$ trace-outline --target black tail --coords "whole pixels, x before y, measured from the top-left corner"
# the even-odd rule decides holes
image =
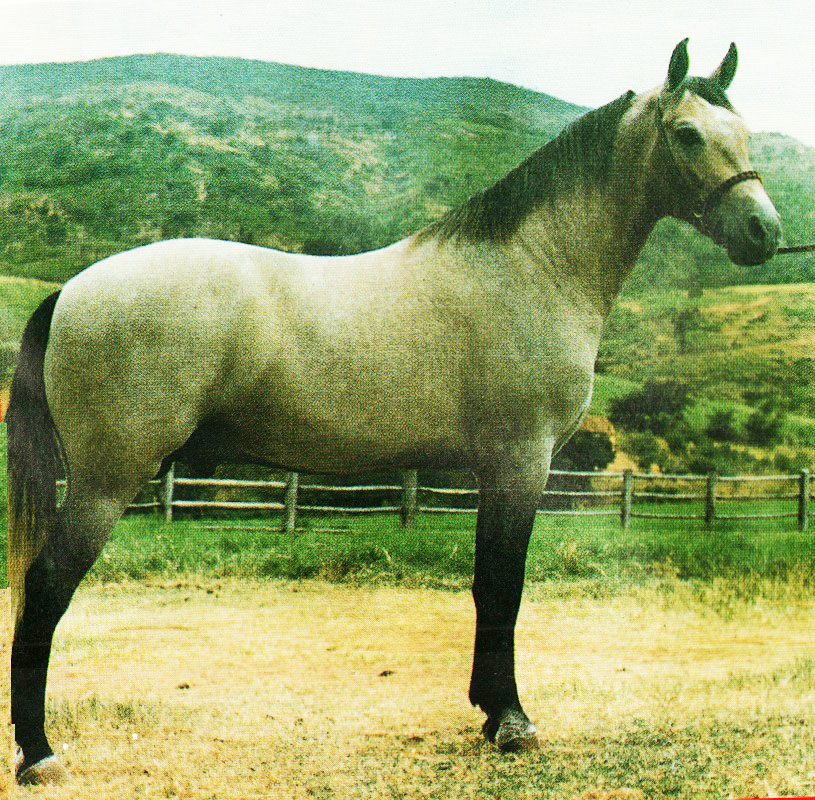
[[[43,301],[28,321],[22,339],[18,361],[11,388],[10,404],[6,418],[8,430],[8,471],[9,511],[8,576],[18,615],[22,612],[22,590],[28,568],[39,553],[53,524],[57,506],[56,482],[62,471],[63,461],[62,447],[45,394],[43,367],[53,313],[59,294],[55,292]]]

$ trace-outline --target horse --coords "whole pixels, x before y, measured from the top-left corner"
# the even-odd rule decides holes
[[[689,76],[687,39],[675,46],[663,84],[641,94],[631,91],[576,120],[502,179],[418,232],[383,249],[342,257],[313,256],[224,241],[185,238],[154,243],[108,257],[76,275],[33,313],[24,332],[8,410],[9,504],[9,578],[14,608],[11,701],[19,753],[18,783],[64,782],[70,778],[45,735],[46,675],[55,627],[124,510],[140,487],[179,458],[205,471],[223,461],[249,461],[297,471],[331,473],[431,466],[471,470],[480,484],[473,586],[476,622],[469,701],[484,712],[483,734],[502,751],[534,746],[537,734],[520,701],[515,679],[514,630],[522,594],[527,546],[552,457],[580,425],[592,393],[594,366],[605,318],[657,220],[672,215],[722,246],[737,265],[758,265],[775,255],[780,235],[780,219],[748,157],[748,129],[726,95],[737,68],[735,44],[709,77]],[[64,468],[68,489],[59,503],[55,484]]]

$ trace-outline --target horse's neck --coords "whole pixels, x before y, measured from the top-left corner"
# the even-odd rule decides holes
[[[537,281],[553,281],[570,288],[573,295],[583,296],[604,317],[608,314],[625,279],[630,272],[656,220],[645,201],[619,190],[612,184],[604,189],[580,187],[570,194],[533,212],[516,232],[514,242],[527,256]]]

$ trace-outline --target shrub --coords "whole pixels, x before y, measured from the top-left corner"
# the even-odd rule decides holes
[[[552,467],[557,470],[586,471],[605,468],[614,458],[614,448],[609,437],[605,434],[580,430],[570,439],[553,460]]]
[[[782,450],[775,453],[772,460],[773,466],[775,470],[781,473],[797,473],[804,469],[810,469],[812,465],[812,457],[805,451],[787,452]]]
[[[710,417],[705,430],[706,435],[717,441],[730,442],[738,441],[739,435],[737,430],[733,422],[733,410],[722,410],[714,412]]]
[[[625,396],[611,401],[609,417],[614,424],[636,431],[649,431],[656,434],[663,434],[681,417],[688,400],[688,387],[683,383],[672,380],[657,380],[649,379],[640,389]]]
[[[664,433],[664,438],[671,452],[678,455],[684,455],[687,451],[689,444],[698,442],[700,435],[684,418],[679,418],[673,422],[668,430]]]
[[[774,409],[770,403],[764,403],[761,408],[753,412],[745,423],[745,434],[748,441],[753,444],[761,446],[767,446],[780,440],[784,419],[784,412]]]
[[[688,456],[687,467],[690,472],[700,474],[706,474],[712,472],[725,475],[732,475],[746,471],[750,471],[745,462],[750,460],[749,455],[740,452],[727,444],[717,445],[711,440],[707,440],[695,447]]]
[[[624,449],[637,463],[640,468],[647,471],[656,464],[663,472],[670,456],[670,452],[665,444],[658,439],[653,433],[647,431],[626,434],[623,444]]]

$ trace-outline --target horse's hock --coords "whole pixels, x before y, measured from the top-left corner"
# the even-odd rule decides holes
[[[10,797],[14,783],[14,770],[15,740],[11,723],[10,698],[10,666],[12,637],[10,589],[0,590],[0,800]]]

